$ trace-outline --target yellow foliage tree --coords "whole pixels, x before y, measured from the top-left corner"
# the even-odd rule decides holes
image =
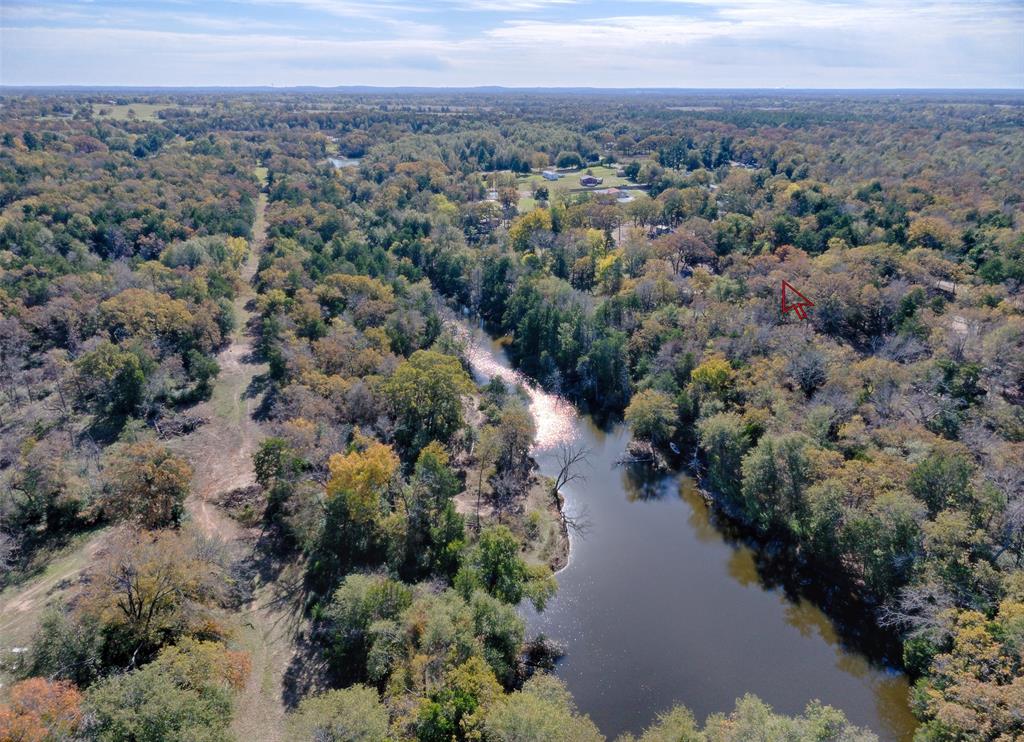
[[[933,249],[942,249],[950,246],[955,243],[956,235],[951,225],[943,219],[936,217],[919,217],[911,222],[907,234],[907,240],[910,245],[925,247]]]
[[[119,294],[103,302],[100,306],[101,319],[107,327],[134,336],[152,340],[162,336],[186,334],[192,326],[193,318],[185,302],[146,290],[133,288],[124,290]]]
[[[521,216],[517,217],[509,229],[509,238],[513,249],[521,252],[530,248],[530,238],[537,232],[544,230],[551,230],[552,226],[551,214],[547,209],[539,208]]]
[[[362,451],[353,451],[347,454],[334,454],[329,461],[330,478],[326,487],[328,497],[345,496],[349,516],[357,523],[367,523],[372,522],[380,511],[380,497],[399,468],[399,459],[390,446],[375,441]]]
[[[207,607],[219,599],[226,578],[212,553],[205,552],[192,536],[178,531],[166,530],[157,532],[121,532],[114,537],[107,553],[94,572],[77,610],[94,617],[107,627],[118,627],[130,646],[158,645],[175,636],[196,633],[215,635],[221,631]]]
[[[925,719],[923,739],[1019,740],[1022,729],[1020,710],[1024,707],[1024,662],[1020,649],[1024,636],[1024,603],[1004,600],[993,620],[976,611],[964,611],[957,616],[951,651],[934,657],[929,675],[918,681],[914,701]]]
[[[229,237],[226,242],[227,253],[231,264],[237,268],[246,260],[249,252],[249,247],[247,241],[241,237]]]
[[[711,396],[723,401],[734,385],[735,373],[728,361],[720,356],[714,356],[706,360],[694,369],[691,374],[691,379],[697,392],[702,396]]]
[[[100,501],[103,509],[109,516],[118,519],[135,519],[145,528],[157,528],[176,524],[181,518],[184,502],[188,494],[193,471],[187,461],[172,455],[168,448],[151,441],[140,442],[112,449],[105,458],[105,467],[103,473],[104,490]]]

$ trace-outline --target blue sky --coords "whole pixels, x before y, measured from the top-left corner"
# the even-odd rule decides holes
[[[71,0],[0,0],[0,83],[8,85],[389,85],[463,86],[496,84],[512,86],[889,88],[894,87],[1024,87],[1024,0],[434,0]]]

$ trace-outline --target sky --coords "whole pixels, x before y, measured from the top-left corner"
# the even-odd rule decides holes
[[[253,86],[312,85],[598,87],[631,88],[1024,88],[1024,0],[176,0],[0,0],[0,85]]]

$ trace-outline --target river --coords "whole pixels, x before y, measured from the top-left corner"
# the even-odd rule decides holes
[[[361,158],[335,157],[329,157],[328,160],[335,169],[341,169],[349,167],[358,167]]]
[[[523,607],[530,633],[542,632],[568,649],[556,672],[566,683],[577,703],[610,738],[627,731],[637,732],[677,702],[687,705],[702,722],[709,713],[731,710],[737,697],[752,692],[783,714],[800,713],[812,698],[842,709],[853,723],[870,728],[884,740],[910,740],[916,723],[908,707],[908,678],[846,644],[834,622],[811,602],[779,587],[755,552],[719,525],[691,477],[675,474],[657,476],[638,468],[617,465],[630,439],[623,423],[604,428],[560,398],[531,387],[513,368],[501,345],[480,330],[474,330],[467,355],[479,382],[497,375],[526,387],[537,428],[534,454],[542,474],[553,476],[557,471],[555,452],[563,443],[589,448],[588,463],[579,470],[587,478],[564,488],[567,512],[589,523],[582,536],[572,536],[570,562],[558,575],[559,592],[541,615]]]

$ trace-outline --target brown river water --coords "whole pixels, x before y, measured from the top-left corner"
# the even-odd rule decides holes
[[[640,468],[619,465],[630,437],[622,422],[602,427],[564,400],[533,387],[514,370],[501,345],[482,330],[472,330],[467,354],[478,382],[497,375],[526,389],[537,428],[534,454],[543,475],[556,474],[554,452],[562,442],[590,449],[587,463],[579,470],[587,478],[564,488],[567,512],[589,524],[582,535],[572,535],[570,561],[558,574],[559,592],[541,615],[523,606],[530,634],[543,633],[568,650],[556,669],[579,705],[608,736],[639,731],[676,703],[686,704],[702,722],[711,713],[731,710],[737,697],[752,692],[783,714],[800,713],[811,698],[842,709],[853,723],[870,728],[884,740],[910,740],[916,723],[908,707],[908,680],[904,674],[861,651],[869,641],[857,640],[858,649],[843,637],[851,633],[786,583],[788,575],[775,575],[764,556],[743,543],[707,506],[693,478],[680,474],[654,475]]]

